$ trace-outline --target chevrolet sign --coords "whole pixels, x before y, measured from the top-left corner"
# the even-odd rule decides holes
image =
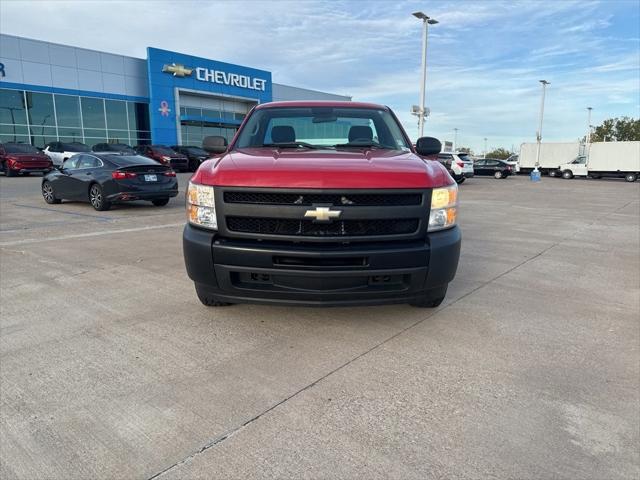
[[[196,74],[196,79],[199,81],[214,83],[261,91],[265,91],[266,83],[265,79],[258,78],[211,69],[200,67],[195,68]],[[165,64],[162,69],[163,72],[172,74],[175,77],[182,77],[190,76],[194,69],[180,64],[173,63],[171,64]]]

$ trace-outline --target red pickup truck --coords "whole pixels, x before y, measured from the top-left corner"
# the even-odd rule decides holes
[[[204,162],[190,180],[187,193],[188,222],[183,233],[183,248],[186,267],[201,302],[211,307],[239,303],[254,303],[319,306],[406,303],[421,307],[436,307],[444,300],[449,282],[454,278],[459,258],[461,235],[457,224],[457,185],[440,162],[423,159],[440,153],[440,141],[429,137],[418,138],[415,148],[390,108],[370,103],[307,101],[266,103],[256,106],[247,116],[240,129],[221,157]],[[225,145],[224,139],[210,138],[210,144]]]

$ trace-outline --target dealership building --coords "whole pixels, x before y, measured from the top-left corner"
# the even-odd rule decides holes
[[[142,59],[8,35],[0,33],[0,142],[25,142],[41,147],[52,141],[81,142],[90,145],[108,142],[131,144],[200,145],[204,136],[221,135],[230,140],[249,110],[258,103],[287,100],[352,100],[348,97],[274,83],[271,72],[149,47],[146,59]]]

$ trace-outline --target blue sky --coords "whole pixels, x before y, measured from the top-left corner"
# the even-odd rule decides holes
[[[572,141],[585,134],[587,121],[586,106],[593,107],[593,124],[614,116],[640,117],[640,3],[636,0],[525,1],[325,1],[123,2],[27,2],[3,0],[0,4],[0,28],[2,32],[145,58],[147,45],[270,70],[275,82],[351,95],[357,100],[385,103],[394,109],[413,138],[417,135],[416,118],[409,114],[410,106],[419,102],[421,46],[421,22],[410,15],[419,9],[441,22],[430,29],[426,102],[432,113],[425,126],[425,134],[452,141],[454,127],[459,129],[458,144],[482,152],[485,136],[490,147],[518,147],[523,141],[534,141],[540,100],[540,78],[551,82],[547,95],[543,136],[546,141]]]

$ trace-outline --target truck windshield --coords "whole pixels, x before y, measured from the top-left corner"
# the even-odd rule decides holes
[[[297,148],[361,148],[365,147],[409,151],[410,148],[396,120],[387,110],[371,108],[294,107],[255,109],[239,134],[235,148],[264,147]]]

